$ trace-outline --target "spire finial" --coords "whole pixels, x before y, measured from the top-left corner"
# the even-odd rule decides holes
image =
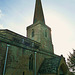
[[[33,24],[39,21],[43,22],[45,24],[44,16],[42,7],[41,0],[36,0],[35,10],[34,17]]]

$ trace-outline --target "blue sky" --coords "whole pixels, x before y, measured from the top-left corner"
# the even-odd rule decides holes
[[[75,30],[75,0],[42,0],[42,4],[45,18],[46,23],[52,30],[52,40],[54,45],[54,49],[55,53],[59,55],[63,54],[65,58],[66,57],[67,58],[69,54],[69,52],[72,52],[72,48],[74,48],[75,50],[75,32],[74,34]],[[35,5],[35,0],[0,0],[0,29],[6,29],[6,28],[22,35],[26,36],[26,27],[32,24],[33,22],[34,11]]]

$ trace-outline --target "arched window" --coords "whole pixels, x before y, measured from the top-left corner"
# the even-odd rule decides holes
[[[29,70],[33,70],[33,55],[31,54],[29,58]]]
[[[59,75],[66,75],[67,71],[64,65],[63,63],[60,67],[59,71]],[[63,69],[65,68],[65,70]]]
[[[47,30],[45,30],[45,37],[47,37]]]
[[[32,29],[32,37],[34,37],[34,29]]]
[[[23,75],[26,75],[24,73],[23,71]]]

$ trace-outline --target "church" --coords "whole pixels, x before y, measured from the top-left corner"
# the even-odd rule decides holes
[[[27,37],[21,35],[7,29],[0,29],[0,75],[69,75],[69,71],[67,66],[66,64],[65,57],[64,59],[63,55],[59,56],[55,54],[54,55],[54,50],[52,40],[51,32],[51,28],[46,25],[43,11],[41,0],[36,0],[35,9],[34,15],[33,24],[29,25],[27,28]]]

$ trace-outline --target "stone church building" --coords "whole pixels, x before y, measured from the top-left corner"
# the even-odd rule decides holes
[[[33,24],[28,26],[27,29],[27,37],[25,37],[21,35],[7,29],[0,29],[0,75],[69,75],[68,72],[69,72],[68,68],[66,64],[65,57],[64,59],[63,55],[59,56],[55,54],[54,55],[54,50],[52,42],[51,32],[51,28],[46,25],[45,21],[42,7],[41,0],[36,0],[35,9],[34,15]]]

